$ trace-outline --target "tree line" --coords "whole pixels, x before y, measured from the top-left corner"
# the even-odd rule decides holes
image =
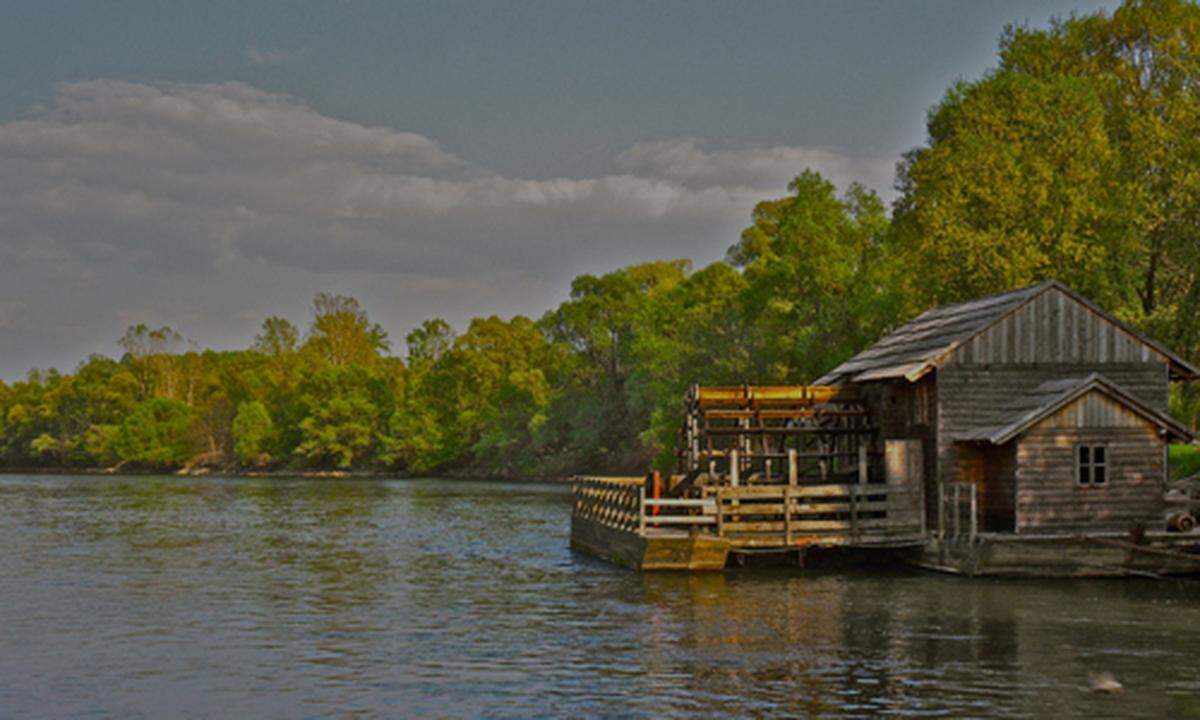
[[[303,330],[282,317],[267,317],[251,348],[235,351],[200,350],[170,327],[131,326],[120,341],[122,357],[89,356],[71,373],[32,370],[24,380],[0,386],[0,464],[7,466],[182,468],[360,469],[512,476],[555,476],[577,471],[635,472],[670,463],[683,392],[689,384],[806,383],[927,307],[1059,278],[1195,362],[1200,351],[1200,7],[1180,0],[1128,1],[1116,11],[1055,21],[1048,28],[1008,27],[1000,39],[998,66],[977,80],[956,82],[927,116],[928,142],[905,155],[896,172],[899,196],[890,211],[875,193],[855,184],[840,191],[811,169],[799,173],[783,198],[763,200],[724,260],[696,269],[686,260],[652,262],[574,279],[568,299],[539,318],[477,318],[460,332],[436,318],[407,333],[402,352],[353,297],[319,293]],[[1200,388],[1177,388],[1171,412],[1195,428],[1200,420]]]

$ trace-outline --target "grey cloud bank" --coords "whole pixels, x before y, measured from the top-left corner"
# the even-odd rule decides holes
[[[445,150],[434,138],[385,127],[371,127],[323,115],[292,96],[265,92],[245,83],[199,84],[96,80],[59,85],[51,103],[0,127],[0,341],[4,346],[0,376],[13,378],[32,365],[70,367],[91,350],[114,352],[113,341],[129,322],[169,323],[206,346],[234,346],[247,342],[264,315],[282,313],[301,321],[310,295],[321,289],[356,294],[397,338],[426,317],[440,314],[458,325],[473,314],[539,313],[561,298],[572,276],[653,258],[715,259],[734,239],[757,201],[782,194],[790,177],[810,166],[843,187],[854,179],[888,195],[895,157],[851,157],[827,148],[784,146],[729,148],[683,139],[635,144],[611,158],[612,173],[585,177],[520,178],[502,175]]]

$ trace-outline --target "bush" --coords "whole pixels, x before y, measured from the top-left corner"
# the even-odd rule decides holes
[[[1169,449],[1169,461],[1171,479],[1182,479],[1200,475],[1200,446],[1194,445],[1172,445]]]

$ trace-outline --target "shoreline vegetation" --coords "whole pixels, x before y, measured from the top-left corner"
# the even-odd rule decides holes
[[[570,483],[570,476],[545,477],[525,476],[518,477],[486,474],[426,474],[416,475],[395,470],[343,469],[297,469],[251,470],[234,467],[228,468],[197,468],[166,470],[144,467],[129,468],[67,467],[36,466],[32,467],[0,467],[0,477],[21,475],[122,477],[152,476],[157,477],[200,478],[208,477],[235,480],[280,479],[328,479],[335,480],[427,478],[451,482],[468,482],[525,483],[555,485]]]
[[[1058,278],[1194,362],[1200,359],[1200,10],[1182,0],[1124,3],[1115,13],[1076,16],[1041,29],[1012,25],[1001,35],[998,66],[977,80],[956,82],[928,115],[926,144],[907,153],[897,167],[897,199],[891,208],[857,183],[840,190],[811,169],[796,176],[785,197],[761,201],[725,259],[695,270],[688,259],[650,262],[574,279],[568,299],[538,319],[478,317],[459,333],[437,318],[407,333],[403,356],[394,353],[390,337],[352,296],[318,293],[305,331],[283,317],[268,317],[250,348],[228,351],[202,350],[171,327],[132,326],[119,341],[122,357],[90,356],[71,373],[36,370],[12,384],[0,381],[0,471],[22,468],[125,472],[350,473],[484,477],[561,478],[578,472],[630,474],[671,467],[683,392],[690,384],[805,384],[925,308]],[[1200,422],[1200,387],[1175,387],[1170,412],[1194,429]],[[1196,447],[1172,451],[1187,466],[1200,468]]]

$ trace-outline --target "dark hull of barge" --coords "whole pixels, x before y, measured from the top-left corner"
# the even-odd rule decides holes
[[[618,565],[638,570],[685,570],[689,571],[722,570],[728,564],[730,545],[725,539],[703,535],[694,535],[681,531],[665,531],[642,535],[626,530],[616,529],[588,519],[573,516],[571,527],[571,547]]]
[[[908,562],[921,568],[973,577],[1075,578],[1136,577],[1154,578],[1200,574],[1200,533],[1154,532],[1138,537],[1136,543],[1129,533],[1111,533],[1079,535],[1051,535],[981,534],[973,540],[930,540],[922,549],[907,556]]]

